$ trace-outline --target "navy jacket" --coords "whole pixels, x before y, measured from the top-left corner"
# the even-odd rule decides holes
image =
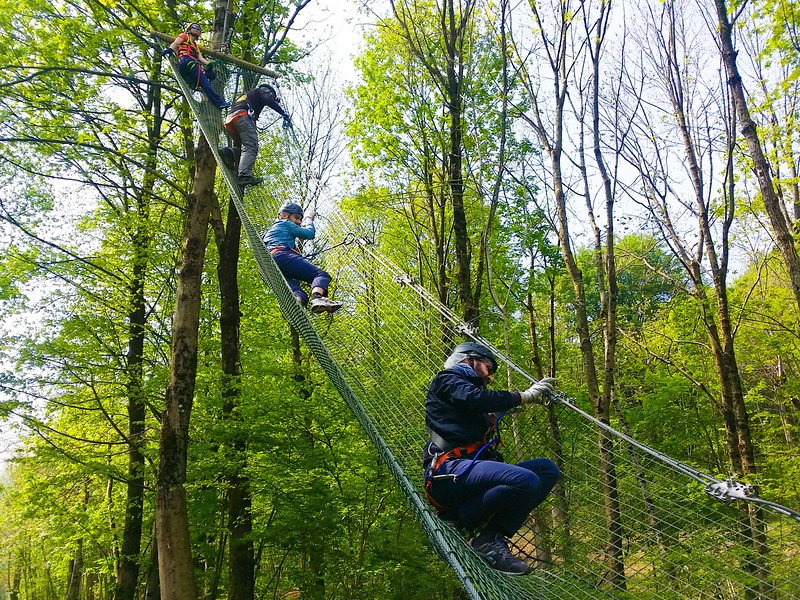
[[[429,386],[426,399],[426,426],[453,447],[465,446],[482,440],[491,425],[488,413],[500,412],[521,405],[521,398],[518,392],[489,390],[471,367],[464,362],[436,374]],[[423,460],[427,464],[434,453],[445,450],[429,443],[425,448]]]

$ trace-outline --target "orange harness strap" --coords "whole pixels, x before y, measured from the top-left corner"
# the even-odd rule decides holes
[[[236,128],[236,122],[239,118],[248,114],[248,110],[240,110],[228,115],[224,122],[224,126],[226,130],[231,130]]]
[[[293,252],[297,254],[300,254],[297,249],[292,249],[285,246],[277,246],[268,251],[272,255],[279,251],[283,250],[287,250]]]
[[[447,460],[454,458],[458,459],[463,458],[483,448],[487,444],[482,440],[465,446],[455,448],[445,453],[440,454],[436,456],[433,462],[428,476],[425,481],[425,490],[428,501],[435,507],[440,510],[446,508],[434,500],[431,495],[430,489],[436,470]],[[454,480],[457,476],[453,475]]]

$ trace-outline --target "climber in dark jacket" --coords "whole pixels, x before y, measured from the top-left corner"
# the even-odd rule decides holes
[[[494,391],[487,388],[497,367],[495,356],[486,346],[473,342],[458,344],[445,363],[445,369],[436,375],[429,386],[426,401],[426,423],[430,439],[423,451],[426,489],[429,501],[437,508],[440,516],[470,532],[472,547],[496,569],[511,574],[527,574],[531,567],[511,553],[507,542],[523,524],[531,511],[545,499],[562,475],[554,461],[544,458],[524,461],[516,465],[506,464],[496,448],[495,414],[542,398],[554,392],[554,378],[544,378],[524,391]]]
[[[264,180],[253,176],[253,169],[259,148],[258,143],[258,132],[255,124],[266,105],[283,117],[285,127],[291,127],[291,118],[281,105],[274,88],[267,84],[263,84],[236,98],[223,125],[233,141],[233,153],[226,149],[220,149],[223,160],[229,168],[234,168],[238,162],[237,182],[241,187],[260,184]]]

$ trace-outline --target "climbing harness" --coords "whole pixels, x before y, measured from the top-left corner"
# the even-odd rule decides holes
[[[201,72],[199,63],[194,58],[181,64],[179,62],[179,70],[185,81],[196,91],[200,89],[200,76]],[[192,77],[192,69],[196,67],[196,77]]]
[[[455,482],[461,477],[469,472],[484,451],[488,448],[495,448],[502,443],[499,426],[502,418],[508,411],[504,411],[497,416],[495,422],[484,435],[482,440],[468,445],[447,450],[448,443],[435,432],[429,429],[429,435],[432,443],[443,452],[433,455],[430,468],[426,471],[425,482],[425,493],[429,502],[439,510],[446,508],[433,499],[430,490],[433,480],[450,479]],[[448,460],[466,458],[474,454],[472,460],[461,472],[439,475],[435,474],[439,467]]]
[[[236,111],[229,114],[224,121],[224,128],[230,132],[231,129],[234,129],[239,118],[252,114],[252,110],[241,109]]]

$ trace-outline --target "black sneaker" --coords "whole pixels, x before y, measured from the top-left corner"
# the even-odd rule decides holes
[[[509,549],[507,540],[499,534],[492,541],[477,544],[474,538],[471,544],[474,550],[484,558],[490,566],[496,570],[512,575],[525,575],[531,572],[532,568],[525,562],[515,557]]]
[[[219,152],[221,160],[225,167],[231,170],[235,169],[235,154],[233,148],[227,146],[219,148]]]
[[[247,186],[253,186],[261,184],[265,180],[262,178],[250,176],[238,176],[237,179],[237,184],[243,188]]]

